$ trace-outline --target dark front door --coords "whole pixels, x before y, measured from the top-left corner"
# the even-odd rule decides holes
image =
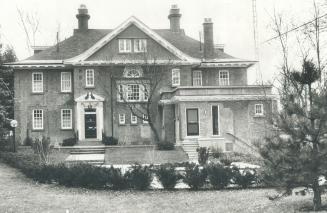
[[[85,114],[85,138],[97,138],[97,132],[96,119],[96,115],[95,113],[93,114]]]

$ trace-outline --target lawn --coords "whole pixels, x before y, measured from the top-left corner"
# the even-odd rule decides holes
[[[298,209],[303,205],[311,203],[311,196],[300,196],[284,198],[277,201],[271,201],[267,199],[267,195],[272,195],[276,193],[273,189],[226,190],[224,191],[190,191],[186,190],[176,191],[148,191],[144,192],[132,191],[124,191],[120,192],[110,191],[78,189],[61,187],[54,185],[38,184],[26,178],[19,172],[15,169],[11,168],[0,162],[0,212],[50,212],[67,212],[71,213],[80,212],[163,212],[258,212],[293,212]],[[327,197],[323,197],[324,201]]]

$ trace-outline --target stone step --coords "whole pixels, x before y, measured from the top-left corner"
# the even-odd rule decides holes
[[[86,151],[72,151],[69,153],[73,155],[80,154],[104,154],[105,152],[105,150],[92,151],[88,151],[84,150]]]

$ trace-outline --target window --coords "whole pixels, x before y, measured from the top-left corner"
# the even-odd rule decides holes
[[[233,143],[225,143],[225,151],[228,152],[232,152],[233,150]]]
[[[190,136],[194,136],[199,135],[199,124],[198,113],[198,109],[186,109],[187,119],[187,135]]]
[[[131,114],[131,124],[137,124],[137,117],[135,115]]]
[[[146,39],[134,39],[134,52],[146,52],[146,45],[147,47],[146,43],[147,45]]]
[[[229,71],[225,70],[221,70],[220,72],[219,70],[219,85],[223,86],[225,85],[229,85]]]
[[[172,86],[179,86],[180,84],[180,69],[174,68],[176,69],[172,69]]]
[[[61,112],[61,128],[64,129],[72,129],[72,110],[70,109],[62,109]]]
[[[123,100],[124,95],[123,97],[124,94],[123,85],[119,84],[121,85],[118,85],[118,95],[117,93],[118,97],[118,101],[123,101],[124,99]]]
[[[148,115],[144,114],[143,115],[143,124],[148,124]]]
[[[140,99],[140,94],[139,85],[137,84],[130,84],[132,85],[127,85],[127,100],[130,101],[139,101]]]
[[[212,106],[212,127],[213,135],[220,135],[219,126],[219,106]]]
[[[143,101],[148,101],[149,96],[148,92],[147,85],[143,85],[140,87],[142,87]]]
[[[193,71],[193,86],[202,86],[202,71]]]
[[[119,124],[121,125],[125,124],[125,114],[119,114]]]
[[[263,104],[255,104],[255,115],[258,116],[262,116],[263,114]]]
[[[86,87],[93,87],[94,85],[94,70],[92,69],[87,69],[86,72]]]
[[[64,92],[71,92],[71,73],[69,72],[61,72],[61,91]]]
[[[135,66],[135,65],[133,66],[129,65],[124,68],[123,76],[126,78],[139,78],[143,76],[143,71],[141,66]]]
[[[131,52],[131,39],[119,39],[119,52],[122,53],[126,53]]]
[[[44,129],[43,128],[43,110],[41,109],[37,109],[33,110],[33,129],[38,130]]]
[[[41,72],[36,72],[32,73],[32,92],[37,93],[42,93],[43,91],[43,73]]]

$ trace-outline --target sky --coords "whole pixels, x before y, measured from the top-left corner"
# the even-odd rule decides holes
[[[80,4],[85,4],[91,16],[89,23],[89,28],[108,29],[113,29],[133,14],[152,29],[169,28],[169,21],[167,17],[172,4],[177,4],[182,15],[181,20],[181,26],[189,36],[198,40],[204,18],[211,18],[214,24],[214,43],[225,44],[225,52],[233,56],[244,59],[255,60],[253,31],[252,0],[118,0],[4,0],[0,0],[1,11],[0,16],[0,42],[13,46],[19,59],[27,58],[30,54],[27,48],[24,32],[18,14],[18,9],[26,13],[35,14],[39,20],[39,25],[35,45],[53,45],[56,41],[56,32],[59,31],[60,41],[72,35],[73,29],[77,27],[76,12]],[[248,73],[248,80],[250,84],[257,80],[272,81],[278,76],[279,69],[281,62],[281,52],[277,40],[263,43],[268,39],[275,36],[272,30],[272,18],[274,11],[284,14],[289,22],[300,24],[312,19],[313,0],[257,0],[258,40],[259,45],[260,75],[256,72],[255,68],[251,68]]]

